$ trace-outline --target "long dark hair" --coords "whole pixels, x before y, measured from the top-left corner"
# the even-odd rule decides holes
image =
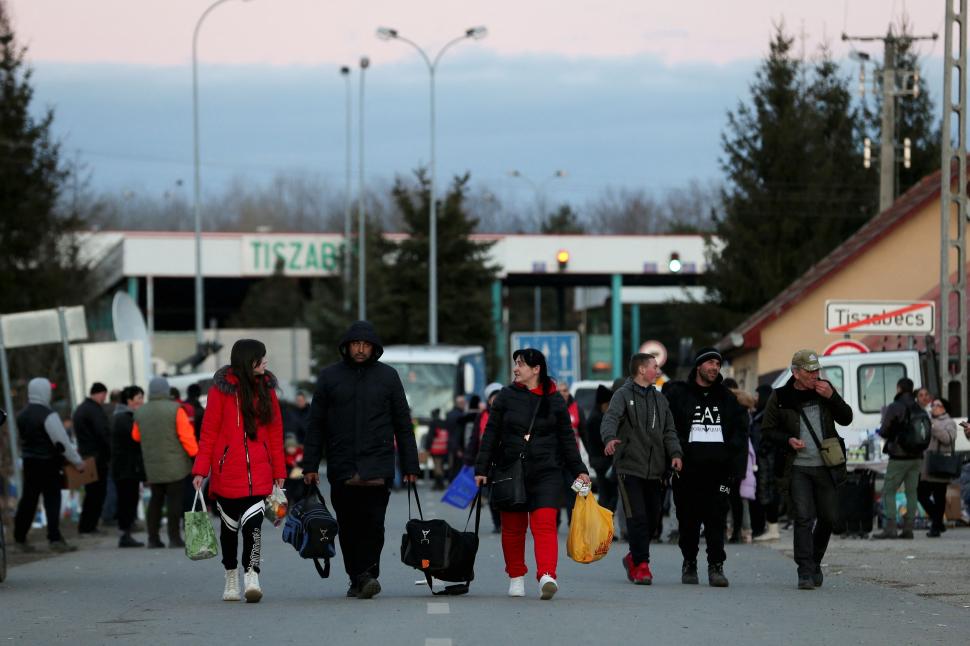
[[[254,339],[240,339],[233,345],[230,356],[230,363],[232,370],[238,381],[238,392],[243,424],[248,439],[255,439],[257,434],[257,421],[262,424],[269,424],[272,420],[271,400],[266,376],[254,374],[254,366],[266,356],[266,349],[263,343]]]
[[[533,368],[539,367],[539,385],[542,392],[540,406],[537,415],[544,417],[548,415],[548,402],[547,397],[552,389],[552,381],[548,374],[546,358],[542,352],[534,348],[517,349],[512,355],[513,363],[516,359],[521,358],[525,364]]]

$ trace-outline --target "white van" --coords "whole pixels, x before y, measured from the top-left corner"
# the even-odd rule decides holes
[[[921,388],[923,381],[919,352],[913,351],[882,352],[841,354],[820,357],[819,361],[822,366],[821,377],[831,382],[853,411],[853,422],[847,427],[836,427],[846,443],[849,462],[856,462],[881,460],[881,439],[874,433],[880,426],[882,410],[896,396],[896,382],[905,376],[913,380],[915,389]],[[791,372],[788,368],[771,384],[775,389],[783,386],[791,378]]]
[[[395,368],[402,381],[415,425],[416,439],[420,450],[431,418],[431,411],[439,408],[442,419],[452,409],[455,395],[483,395],[486,377],[484,348],[480,346],[424,345],[391,345],[385,347],[380,361]]]

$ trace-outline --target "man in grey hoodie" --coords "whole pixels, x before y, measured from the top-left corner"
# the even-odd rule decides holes
[[[16,511],[14,536],[16,545],[21,551],[32,552],[35,548],[27,543],[27,536],[35,515],[39,498],[43,494],[47,523],[47,534],[51,550],[60,552],[73,551],[76,547],[65,542],[59,528],[62,483],[60,472],[62,462],[65,458],[83,472],[83,460],[71,442],[59,416],[51,407],[51,383],[45,378],[37,377],[28,382],[28,405],[17,414],[17,426],[20,431],[20,445],[23,463],[23,492]]]
[[[662,479],[669,466],[676,472],[681,471],[683,454],[677,434],[674,420],[666,398],[653,386],[659,370],[655,356],[648,354],[634,354],[630,362],[630,377],[615,392],[601,424],[601,434],[607,456],[614,456],[614,467],[619,479],[619,487],[627,520],[630,546],[631,551],[623,559],[628,579],[635,584],[648,585],[652,584],[652,574],[649,567],[649,543],[659,517],[662,500]]]

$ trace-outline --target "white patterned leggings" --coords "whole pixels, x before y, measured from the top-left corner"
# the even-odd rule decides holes
[[[253,568],[256,572],[260,572],[261,527],[264,516],[264,498],[259,495],[240,498],[230,498],[217,497],[217,507],[221,520],[221,530],[220,541],[223,555],[222,562],[226,570],[232,570],[238,567],[237,553],[238,547],[238,536],[241,529],[243,536],[242,566],[245,571]]]

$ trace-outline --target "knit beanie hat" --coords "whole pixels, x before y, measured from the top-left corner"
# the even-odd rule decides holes
[[[694,359],[694,366],[697,367],[703,363],[711,359],[717,359],[718,361],[722,361],[722,357],[719,351],[713,347],[704,347],[699,350]]]

